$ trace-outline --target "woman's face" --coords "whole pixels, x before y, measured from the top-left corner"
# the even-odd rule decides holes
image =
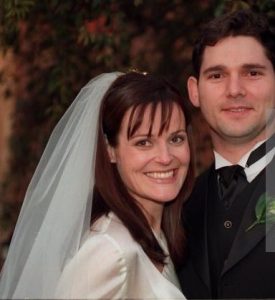
[[[112,163],[116,163],[118,171],[122,179],[130,194],[149,212],[157,206],[155,205],[163,204],[174,199],[178,194],[186,177],[189,165],[190,157],[189,146],[187,137],[185,119],[182,111],[178,105],[174,103],[169,127],[164,130],[160,136],[159,131],[161,123],[161,106],[158,105],[153,125],[151,137],[148,137],[148,133],[151,122],[150,117],[150,107],[146,108],[142,124],[130,139],[127,138],[128,123],[131,109],[127,111],[123,119],[121,128],[118,137],[118,143],[116,147],[109,147],[109,154]]]

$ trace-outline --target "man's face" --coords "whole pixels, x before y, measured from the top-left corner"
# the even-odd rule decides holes
[[[227,37],[220,41],[214,46],[207,46],[204,51],[200,74],[198,81],[193,77],[189,78],[188,83],[189,94],[192,102],[195,106],[200,106],[202,112],[207,122],[209,123],[213,140],[226,141],[237,143],[242,143],[264,139],[267,120],[267,110],[274,108],[275,98],[275,76],[272,64],[266,55],[263,47],[257,40],[251,37],[241,36],[235,37]],[[270,115],[269,120],[274,116]]]

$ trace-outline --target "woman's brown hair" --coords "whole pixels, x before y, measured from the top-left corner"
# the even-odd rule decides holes
[[[100,112],[98,134],[95,173],[95,183],[93,197],[93,205],[91,223],[95,222],[99,217],[111,211],[113,211],[128,229],[132,236],[142,247],[145,252],[153,262],[163,264],[165,260],[165,255],[158,243],[142,210],[135,199],[129,194],[118,172],[116,165],[111,163],[107,151],[107,142],[114,147],[116,146],[122,122],[126,112],[131,108],[131,115],[128,126],[128,138],[130,138],[140,126],[142,122],[145,109],[149,106],[151,113],[151,125],[147,132],[150,136],[157,106],[161,104],[162,116],[161,125],[158,133],[161,134],[169,124],[172,112],[172,108],[174,104],[178,105],[184,114],[187,127],[190,121],[189,116],[185,102],[178,90],[166,80],[149,74],[147,75],[135,72],[131,72],[120,76],[115,80],[107,91],[102,101]],[[190,192],[193,181],[193,169],[190,165],[186,179],[176,199],[166,204],[165,204],[162,222],[162,229],[167,239],[170,255],[176,266],[179,266],[185,251],[185,235],[180,221],[182,206]]]

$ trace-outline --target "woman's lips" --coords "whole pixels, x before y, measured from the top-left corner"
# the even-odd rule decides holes
[[[165,183],[165,182],[169,183],[174,181],[178,170],[178,168],[174,168],[176,169],[173,169],[165,171],[156,171],[148,172],[144,173],[146,176],[155,181]]]

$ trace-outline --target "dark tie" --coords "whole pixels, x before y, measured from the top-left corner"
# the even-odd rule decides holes
[[[242,190],[246,186],[247,182],[246,176],[244,170],[241,166],[237,165],[233,165],[231,166],[223,167],[217,170],[219,185],[219,196],[223,202],[226,207],[230,207],[230,206],[235,198]],[[259,146],[259,147],[252,151],[247,161],[246,166],[249,167],[263,157],[271,150],[275,147],[275,133],[270,138]]]
[[[219,183],[219,195],[223,202],[225,206],[225,207],[229,208],[235,198],[243,189],[246,186],[247,182],[245,173],[243,167],[242,167],[238,165],[233,165],[231,166],[223,167],[217,170]]]

